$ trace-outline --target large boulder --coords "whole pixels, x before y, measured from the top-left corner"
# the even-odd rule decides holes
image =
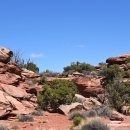
[[[11,62],[7,64],[7,68],[6,66],[8,72],[11,73],[21,76],[22,69],[16,64],[12,62]]]
[[[118,112],[114,110],[112,111],[112,115],[110,119],[110,120],[117,121],[123,121],[124,119],[124,115],[123,115]]]
[[[13,85],[8,85],[0,83],[0,89],[1,89],[6,93],[11,96],[17,98],[25,99],[29,97],[29,96],[25,90],[18,87],[12,86]]]
[[[80,111],[84,109],[83,105],[80,103],[77,102],[73,103],[69,105],[60,105],[59,110],[60,112],[66,115],[70,114],[71,113],[76,111]]]
[[[12,62],[10,62],[7,64],[6,64],[2,62],[0,62],[0,74],[5,74],[7,72],[19,75],[20,76],[21,76],[21,72],[22,70],[19,66]]]
[[[22,78],[18,75],[11,73],[7,72],[4,74],[0,74],[0,83],[2,83],[10,85],[17,85],[21,79]]]
[[[4,93],[4,92],[0,90],[0,118],[4,117],[5,116],[11,112],[12,110],[11,106],[10,108],[10,103],[9,102],[6,98],[5,95],[6,97],[6,93]]]
[[[74,80],[75,84],[76,84],[81,95],[85,96],[86,97],[95,96],[95,95],[103,93],[103,89],[100,80],[101,82],[101,79],[93,78],[85,76],[84,77],[80,77]]]
[[[37,96],[38,93],[43,90],[43,89],[42,85],[34,84],[30,84],[26,82],[21,82],[18,86],[19,88],[24,89],[27,93],[32,94]]]
[[[23,67],[22,72],[21,74],[24,79],[33,78],[37,78],[41,76],[32,71],[28,70],[24,68]]]
[[[13,52],[8,49],[4,47],[0,47],[0,62],[7,63],[8,63],[13,55]]]
[[[106,63],[111,64],[109,65],[113,64],[117,64],[122,65],[120,64],[125,64],[128,58],[129,60],[130,56],[130,52],[129,54],[125,54],[115,57],[111,57],[106,60]]]

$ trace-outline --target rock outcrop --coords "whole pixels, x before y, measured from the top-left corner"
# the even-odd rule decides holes
[[[111,57],[106,60],[106,63],[111,64],[109,65],[116,64],[120,64],[118,65],[125,64],[126,64],[126,61],[130,58],[130,54],[124,54],[119,56],[113,57]]]
[[[13,52],[8,49],[4,47],[0,47],[0,62],[7,63],[8,63],[13,55]]]
[[[39,91],[43,88],[42,87],[34,83],[35,84],[30,84],[25,80],[31,80],[40,77],[39,75],[31,71],[24,69],[22,69],[17,65],[11,61],[11,57],[13,56],[13,52],[6,48],[2,47],[0,49],[0,119],[6,118],[10,116],[11,115],[24,114],[28,114],[35,110],[37,107],[36,99],[37,91]],[[25,86],[26,83],[27,89]]]
[[[95,95],[103,93],[103,89],[101,83],[101,79],[84,76],[81,76],[75,79],[74,80],[74,81],[77,86],[79,91],[82,95],[86,97],[95,96]]]
[[[78,111],[82,111],[84,108],[82,104],[77,102],[73,103],[69,105],[61,105],[59,108],[60,112],[66,115],[68,115],[73,112]]]

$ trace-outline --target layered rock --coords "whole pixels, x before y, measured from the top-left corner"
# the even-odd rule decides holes
[[[39,91],[43,88],[42,87],[37,85],[38,84],[33,85],[26,82],[26,80],[28,80],[40,77],[39,75],[34,73],[34,72],[26,70],[27,69],[22,69],[17,65],[11,61],[11,57],[13,56],[13,52],[6,48],[2,47],[0,49],[0,119],[7,117],[11,115],[24,114],[28,114],[35,110],[37,106],[36,99],[37,91]],[[25,84],[27,85],[27,89],[25,88]]]
[[[103,89],[101,83],[101,79],[84,76],[81,76],[75,79],[74,80],[74,81],[77,86],[79,91],[82,95],[86,97],[95,96],[95,95],[103,93]]]
[[[126,61],[130,58],[130,54],[124,54],[119,56],[113,57],[111,57],[106,60],[106,63],[111,64],[109,65],[116,64],[120,64],[118,65],[125,64],[126,64]]]
[[[13,52],[8,49],[4,47],[0,47],[0,62],[7,63],[8,63],[13,55]]]

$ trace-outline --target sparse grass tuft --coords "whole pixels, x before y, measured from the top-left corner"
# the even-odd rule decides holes
[[[101,106],[95,109],[95,111],[96,111],[98,116],[101,116],[111,118],[112,114],[112,113],[111,109],[107,106]]]
[[[17,130],[20,129],[19,126],[13,126],[12,128],[13,130]]]
[[[8,127],[6,125],[0,124],[0,130],[8,130]]]
[[[92,121],[91,121],[87,124],[84,125],[81,130],[110,130],[110,128],[105,124],[98,120],[94,120]]]
[[[18,118],[19,121],[22,122],[33,121],[34,120],[32,116],[26,115],[19,115]]]
[[[83,119],[85,118],[84,114],[81,112],[77,112],[79,111],[75,112],[74,112],[69,115],[69,119],[72,120],[76,117],[79,117]]]
[[[34,116],[43,116],[43,111],[41,110],[35,110],[37,111],[33,111],[32,114]]]
[[[86,117],[96,117],[97,115],[96,111],[94,110],[88,110],[90,111],[83,112],[83,115]]]

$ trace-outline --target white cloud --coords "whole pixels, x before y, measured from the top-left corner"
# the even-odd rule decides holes
[[[43,54],[39,54],[34,53],[30,54],[30,57],[35,58],[43,58],[45,56]]]
[[[77,48],[84,48],[86,46],[82,44],[78,44],[74,46]]]

